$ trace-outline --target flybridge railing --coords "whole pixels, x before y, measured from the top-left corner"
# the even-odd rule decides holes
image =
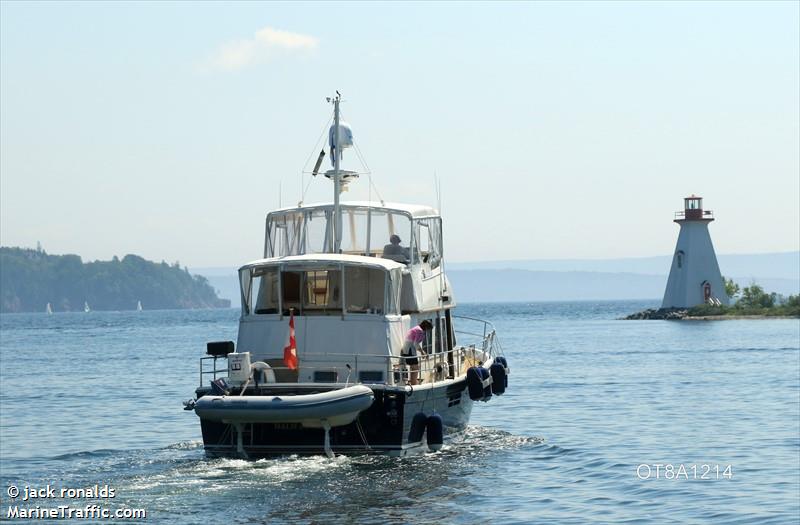
[[[392,355],[333,353],[322,352],[302,357],[296,371],[284,366],[270,367],[278,380],[274,383],[258,382],[259,387],[290,386],[298,384],[298,377],[311,378],[311,383],[337,385],[362,383],[401,386],[408,383],[412,370],[407,361],[412,358]],[[459,342],[452,350],[416,356],[418,360],[420,385],[463,376],[468,368],[487,362],[500,352],[495,330],[491,323],[474,318],[453,316],[458,319],[470,322],[471,330],[455,330]],[[203,356],[200,360],[200,388],[206,382],[227,376],[228,368],[217,368],[217,361],[226,357]],[[256,382],[251,380],[249,388],[255,388]]]

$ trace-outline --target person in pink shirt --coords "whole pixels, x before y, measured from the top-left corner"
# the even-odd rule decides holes
[[[412,328],[407,332],[404,344],[401,353],[404,364],[409,366],[411,371],[409,381],[409,385],[417,385],[419,376],[419,355],[426,355],[422,345],[426,337],[426,333],[431,331],[433,327],[431,322],[427,320],[423,320],[419,325]]]

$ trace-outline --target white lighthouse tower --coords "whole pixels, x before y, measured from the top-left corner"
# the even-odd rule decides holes
[[[674,221],[680,225],[680,231],[661,308],[686,308],[705,303],[719,303],[727,305],[729,302],[708,229],[708,224],[714,220],[712,211],[703,210],[702,198],[694,195],[684,199],[685,203],[684,210],[675,213]]]

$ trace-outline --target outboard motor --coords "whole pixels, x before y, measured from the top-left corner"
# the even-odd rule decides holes
[[[492,395],[492,379],[489,370],[481,366],[475,366],[468,369],[466,379],[470,399],[474,401],[488,401]]]

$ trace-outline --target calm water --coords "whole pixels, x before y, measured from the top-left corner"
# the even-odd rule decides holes
[[[0,316],[0,521],[7,515],[9,485],[75,488],[107,484],[116,490],[115,499],[72,501],[77,508],[96,501],[110,508],[146,508],[148,523],[525,523],[797,523],[800,518],[800,322],[794,320],[694,322],[617,321],[618,316],[655,305],[641,302],[462,305],[458,313],[494,321],[512,369],[508,394],[475,407],[467,439],[438,453],[412,458],[286,458],[253,462],[204,458],[196,415],[182,410],[181,400],[191,397],[198,380],[197,368],[206,340],[235,339],[238,311],[176,311]],[[680,479],[665,479],[665,472],[640,468],[641,464],[672,464]],[[53,508],[66,500],[38,500],[20,504]],[[702,480],[703,464],[720,465],[719,480],[713,470]],[[733,479],[721,477],[728,464]]]

